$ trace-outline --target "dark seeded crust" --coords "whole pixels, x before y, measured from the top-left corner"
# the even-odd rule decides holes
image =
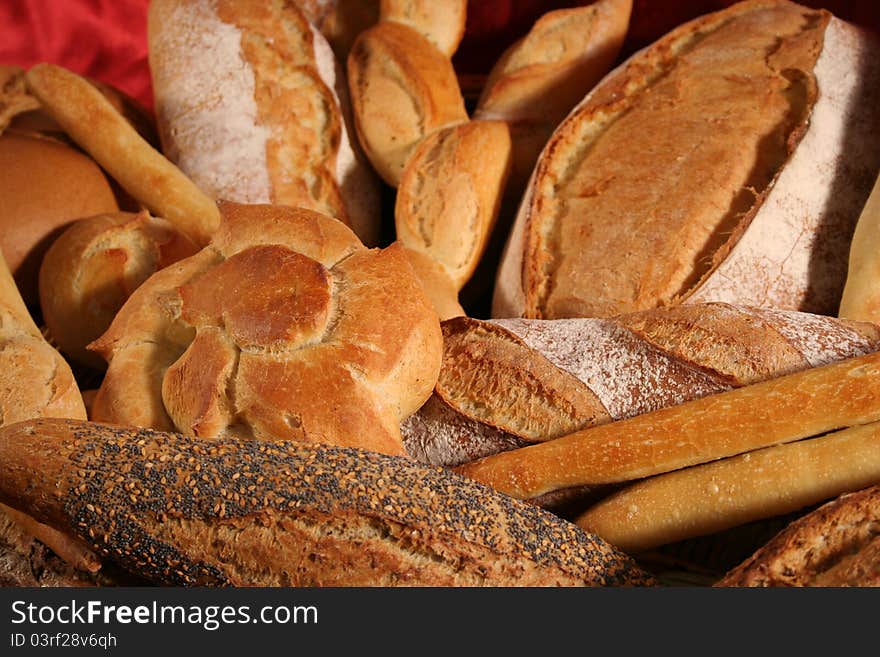
[[[539,508],[525,504],[446,471],[363,450],[295,443],[194,439],[175,434],[64,420],[37,420],[0,429],[0,499],[50,524],[78,534],[123,568],[156,583],[176,585],[337,586],[403,585],[454,586],[646,585],[654,583],[633,561],[596,537]]]
[[[831,587],[854,586],[880,586],[880,486],[873,487],[841,496],[793,522],[748,559],[725,575],[715,586],[724,587],[817,586]]]

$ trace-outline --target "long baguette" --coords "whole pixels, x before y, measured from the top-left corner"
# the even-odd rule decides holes
[[[839,431],[826,436],[772,447],[650,478],[632,485],[600,501],[575,519],[577,524],[596,533],[626,552],[635,553],[684,539],[710,534],[753,521],[793,512],[819,502],[880,482],[880,422]]]
[[[517,502],[440,468],[429,468],[405,459],[351,448],[229,439],[207,441],[174,434],[63,420],[44,420],[17,424],[0,430],[0,499],[61,529],[77,533],[129,571],[158,583],[181,585],[518,585],[601,585],[646,584],[652,581],[631,559],[576,526],[534,506]]]
[[[458,467],[458,472],[517,498],[527,499],[570,486],[625,482],[835,430],[880,420],[880,352],[846,360],[712,395],[624,420],[581,430],[557,439],[484,458]]]

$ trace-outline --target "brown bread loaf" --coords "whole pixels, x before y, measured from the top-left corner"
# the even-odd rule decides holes
[[[271,443],[231,439],[207,441],[180,435],[78,422],[43,420],[0,429],[0,498],[58,527],[77,533],[126,569],[157,583],[177,585],[345,586],[385,585],[462,586],[637,585],[652,582],[629,558],[569,523],[532,505],[521,503],[443,470],[364,450],[286,442]]]
[[[820,11],[782,0],[747,0],[678,27],[607,75],[558,127],[545,148],[527,188],[496,279],[493,316],[546,318],[608,316],[673,304],[712,301],[836,314],[846,275],[848,250],[858,215],[869,194],[880,165],[880,41],[870,34]]]
[[[417,459],[441,465],[456,465],[491,454],[677,404],[692,399],[880,349],[880,328],[872,323],[847,321],[806,313],[753,308],[718,303],[687,305],[628,314],[609,319],[515,320],[484,321],[462,318],[444,322],[444,361],[432,400],[402,426],[406,448]]]

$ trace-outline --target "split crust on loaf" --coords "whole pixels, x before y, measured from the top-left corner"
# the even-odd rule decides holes
[[[492,313],[497,317],[538,317],[605,316],[683,302],[717,301],[834,314],[846,274],[846,247],[880,161],[880,142],[874,129],[880,105],[875,83],[880,75],[876,45],[869,36],[827,14],[780,0],[749,0],[681,26],[609,74],[557,128],[535,168],[499,270]]]
[[[621,315],[611,319],[513,320],[484,321],[461,317],[444,322],[444,358],[432,401],[402,425],[405,446],[411,455],[437,465],[455,465],[534,442],[545,441],[587,427],[627,418],[733,388],[880,350],[880,327],[870,323],[846,321],[807,313],[761,309],[718,303],[687,305]]]
[[[271,443],[229,439],[205,441],[172,434],[85,423],[46,420],[16,425],[0,431],[0,497],[59,527],[75,531],[122,567],[155,583],[178,585],[338,586],[401,585],[443,586],[638,585],[652,582],[629,558],[568,522],[529,504],[521,503],[443,470],[363,450],[287,442]]]

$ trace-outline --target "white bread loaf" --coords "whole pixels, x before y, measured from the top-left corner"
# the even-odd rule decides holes
[[[683,302],[718,301],[835,314],[844,283],[848,250],[858,214],[868,195],[880,162],[880,47],[873,36],[830,15],[781,0],[749,0],[682,25],[614,70],[578,105],[556,131],[542,153],[525,194],[498,273],[493,306],[494,317],[538,317],[605,316]]]
[[[150,5],[148,28],[151,73],[156,96],[156,113],[163,151],[210,197],[244,203],[270,203],[304,207],[332,216],[352,227],[366,245],[378,243],[380,217],[378,180],[357,152],[353,139],[346,83],[329,44],[293,3],[259,2],[238,3],[230,0],[157,0]]]
[[[439,381],[429,402],[402,425],[405,449],[416,459],[439,465],[457,465],[496,453],[561,436],[574,431],[668,407],[711,394],[880,350],[880,329],[877,325],[797,312],[731,306],[719,303],[681,306],[623,315],[608,319],[527,320],[481,321],[464,317],[444,322],[444,356]]]

